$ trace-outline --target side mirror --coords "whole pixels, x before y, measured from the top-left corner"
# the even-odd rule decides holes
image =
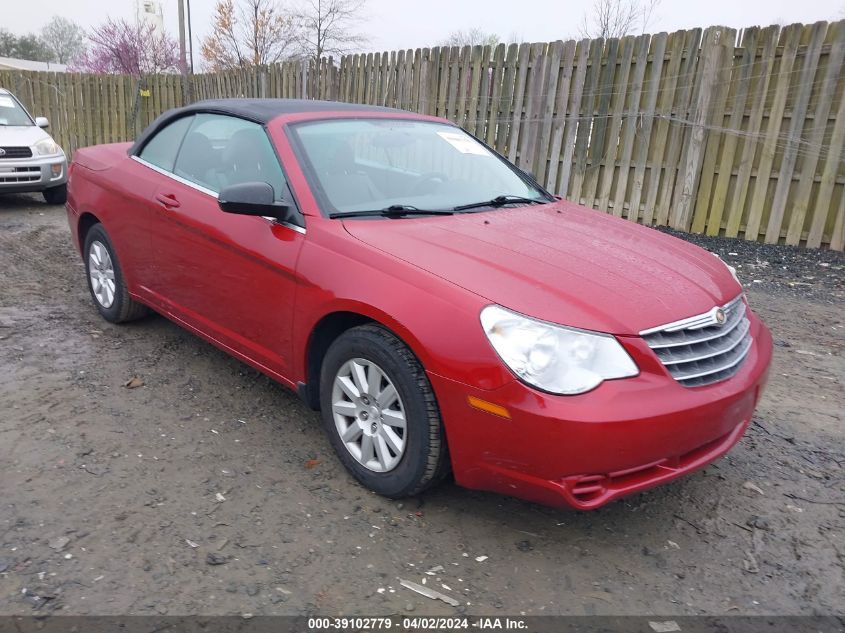
[[[36,117],[35,120],[36,125],[40,128],[45,129],[49,127],[49,120],[45,117]]]
[[[288,218],[290,207],[286,202],[276,202],[273,187],[266,182],[248,182],[229,186],[220,191],[218,198],[218,205],[221,210],[228,213],[247,215],[272,217],[282,221]]]

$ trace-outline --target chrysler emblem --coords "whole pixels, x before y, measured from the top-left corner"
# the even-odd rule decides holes
[[[2,148],[0,148],[0,157],[5,156],[6,154],[6,150]]]
[[[724,309],[718,308],[715,313],[715,318],[716,324],[721,326],[725,323],[726,319],[726,315]]]

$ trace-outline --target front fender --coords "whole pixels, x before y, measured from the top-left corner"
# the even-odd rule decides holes
[[[304,381],[309,340],[317,324],[327,315],[337,312],[349,312],[362,315],[387,327],[407,344],[426,370],[484,389],[495,389],[513,380],[485,337],[479,319],[480,310],[488,303],[483,298],[357,240],[344,231],[312,231],[309,226],[309,239],[303,247],[298,266],[301,281],[294,318],[294,369],[298,380]]]

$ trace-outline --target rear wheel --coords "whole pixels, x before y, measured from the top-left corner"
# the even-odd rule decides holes
[[[322,420],[329,438],[342,463],[356,479],[371,490],[388,497],[397,498],[416,494],[436,483],[448,473],[449,462],[445,436],[436,401],[426,374],[415,356],[397,337],[378,325],[366,325],[351,329],[339,337],[327,351],[322,367],[320,388]]]
[[[89,289],[95,305],[103,318],[114,323],[129,321],[145,316],[149,311],[147,307],[130,298],[116,254],[108,235],[101,224],[95,224],[89,229],[84,241],[84,257]]]
[[[67,196],[67,186],[65,184],[59,186],[50,188],[43,191],[43,196],[47,204],[56,205],[61,204],[65,204]]]

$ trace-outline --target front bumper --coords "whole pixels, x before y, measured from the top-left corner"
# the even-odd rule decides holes
[[[61,186],[67,182],[67,161],[65,156],[62,154],[53,156],[41,156],[25,159],[0,159],[0,193],[40,192],[53,187]],[[57,176],[53,175],[53,165],[60,166],[60,172]]]
[[[484,391],[429,372],[442,413],[457,483],[470,488],[493,491],[552,506],[568,506],[583,510],[596,508],[623,496],[664,483],[703,467],[727,452],[741,437],[747,427],[766,380],[772,352],[771,334],[756,316],[750,313],[753,346],[738,373],[723,382],[701,387],[687,388],[674,381],[641,338],[620,339],[639,365],[642,373],[635,378],[607,381],[589,393],[576,396],[553,396],[533,389],[516,380],[496,390]],[[510,420],[469,406],[468,395],[505,407],[510,415]]]

